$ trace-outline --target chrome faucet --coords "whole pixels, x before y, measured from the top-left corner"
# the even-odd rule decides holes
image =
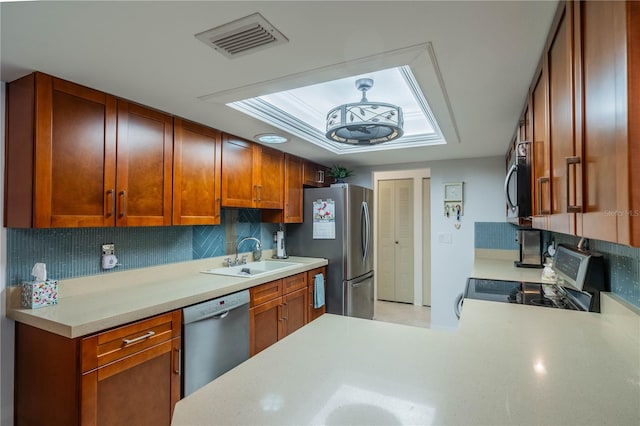
[[[254,261],[259,261],[262,256],[262,249],[260,240],[254,237],[245,237],[238,242],[236,246],[235,255],[235,265],[246,263],[246,258],[244,255],[242,261],[239,261],[238,256],[238,250],[240,245],[245,241],[249,240],[253,240],[257,243],[255,249],[253,252],[253,257]]]

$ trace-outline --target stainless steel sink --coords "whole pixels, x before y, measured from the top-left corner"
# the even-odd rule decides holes
[[[224,267],[209,269],[201,272],[204,273],[218,275],[242,277],[250,278],[259,276],[281,270],[288,269],[303,265],[300,263],[264,260],[257,262],[251,262],[246,264],[228,267]]]

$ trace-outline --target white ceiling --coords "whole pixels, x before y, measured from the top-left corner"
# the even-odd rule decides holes
[[[448,145],[353,154],[338,156],[297,138],[276,148],[328,164],[339,162],[352,166],[391,164],[432,160],[503,155],[513,134],[558,1],[217,1],[95,2],[69,1],[65,2],[4,2],[0,4],[1,25],[0,78],[7,82],[37,70],[104,91],[250,139],[257,134],[277,130],[224,105],[228,102],[334,78],[356,74],[365,67],[380,69],[397,60],[408,63],[440,123]],[[195,34],[255,12],[259,12],[289,39],[289,43],[230,60],[194,38]]]

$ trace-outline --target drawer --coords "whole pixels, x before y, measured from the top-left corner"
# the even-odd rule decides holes
[[[307,275],[308,283],[309,286],[313,286],[314,282],[314,278],[316,274],[322,273],[324,276],[325,282],[326,284],[327,276],[326,267],[319,267],[321,268],[317,268],[307,271]]]
[[[283,294],[287,294],[293,291],[301,289],[307,287],[307,276],[306,272],[302,272],[304,273],[297,274],[289,277],[283,278]]]
[[[170,313],[159,315],[94,335],[83,339],[82,344],[83,372],[93,368],[103,366],[169,340],[181,334],[181,311],[175,311]]]
[[[250,288],[250,307],[253,307],[269,301],[279,297],[282,295],[282,280],[277,280],[263,284]]]

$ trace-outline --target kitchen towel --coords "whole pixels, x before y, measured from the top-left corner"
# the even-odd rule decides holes
[[[324,283],[324,277],[322,273],[314,275],[314,308],[316,309],[321,307],[325,304]]]

